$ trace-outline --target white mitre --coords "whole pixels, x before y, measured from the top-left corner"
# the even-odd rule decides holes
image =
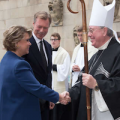
[[[113,0],[112,4],[105,6],[103,6],[99,0],[94,0],[92,11],[90,21],[89,26],[104,26],[110,28],[114,33],[116,39],[120,44],[120,42],[115,31],[112,29],[113,25],[114,16],[115,4],[115,0]]]

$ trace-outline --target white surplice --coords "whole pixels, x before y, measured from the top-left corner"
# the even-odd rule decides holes
[[[70,57],[68,53],[67,52],[66,58],[64,60],[63,64],[59,64],[59,66],[57,63],[57,73],[58,77],[57,75],[57,81],[61,82],[59,81],[65,81],[65,87],[67,92],[68,90],[68,79],[70,67]],[[58,52],[59,51],[53,51],[52,54],[52,63],[54,63],[54,61]],[[54,89],[54,83],[52,80],[52,89]]]
[[[74,65],[78,65],[81,71],[84,66],[84,47],[79,47],[79,49],[75,60],[73,64],[72,62],[71,70]],[[76,72],[72,72],[72,87],[74,85],[78,78],[79,73],[80,71]]]
[[[78,65],[81,71],[82,69],[84,66],[84,47],[79,47],[81,46],[81,42],[80,44],[76,46],[73,52],[71,64],[71,68],[70,69],[71,75],[70,79],[72,79],[72,87],[74,85],[78,78],[78,76],[80,72],[80,71],[76,72],[72,72],[72,68],[74,65]],[[98,50],[94,47],[92,45],[90,41],[88,40],[87,46],[88,52],[88,60],[90,60],[90,59]]]

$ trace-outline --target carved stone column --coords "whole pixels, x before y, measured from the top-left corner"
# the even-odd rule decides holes
[[[75,26],[73,29],[73,36],[75,44],[76,47],[80,42],[77,36],[77,31],[79,27],[80,26]]]

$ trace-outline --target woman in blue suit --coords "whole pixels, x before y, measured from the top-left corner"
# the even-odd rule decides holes
[[[0,63],[0,120],[41,120],[40,110],[39,103],[39,98],[41,98],[50,101],[54,103],[63,99],[63,94],[59,94],[45,86],[40,84],[35,78],[33,74],[33,72],[28,62],[25,61],[21,56],[22,56],[29,53],[29,48],[31,44],[28,39],[31,37],[31,31],[26,29],[25,27],[19,26],[14,26],[7,30],[4,34],[4,39],[3,44],[5,48],[7,51]]]

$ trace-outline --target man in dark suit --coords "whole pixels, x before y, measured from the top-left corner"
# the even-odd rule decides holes
[[[35,76],[38,81],[42,84],[48,86],[50,88],[51,88],[52,76],[51,77],[52,61],[52,50],[51,46],[48,42],[43,39],[46,34],[47,34],[49,26],[50,26],[51,22],[51,17],[48,13],[44,12],[37,12],[34,16],[33,28],[32,37],[30,39],[31,45],[29,50],[29,54],[25,55],[24,57],[26,61],[28,61],[32,68]],[[49,102],[44,100],[40,99],[40,103],[41,111],[42,120],[48,120],[49,118]],[[51,107],[53,104],[54,103],[50,103]]]

